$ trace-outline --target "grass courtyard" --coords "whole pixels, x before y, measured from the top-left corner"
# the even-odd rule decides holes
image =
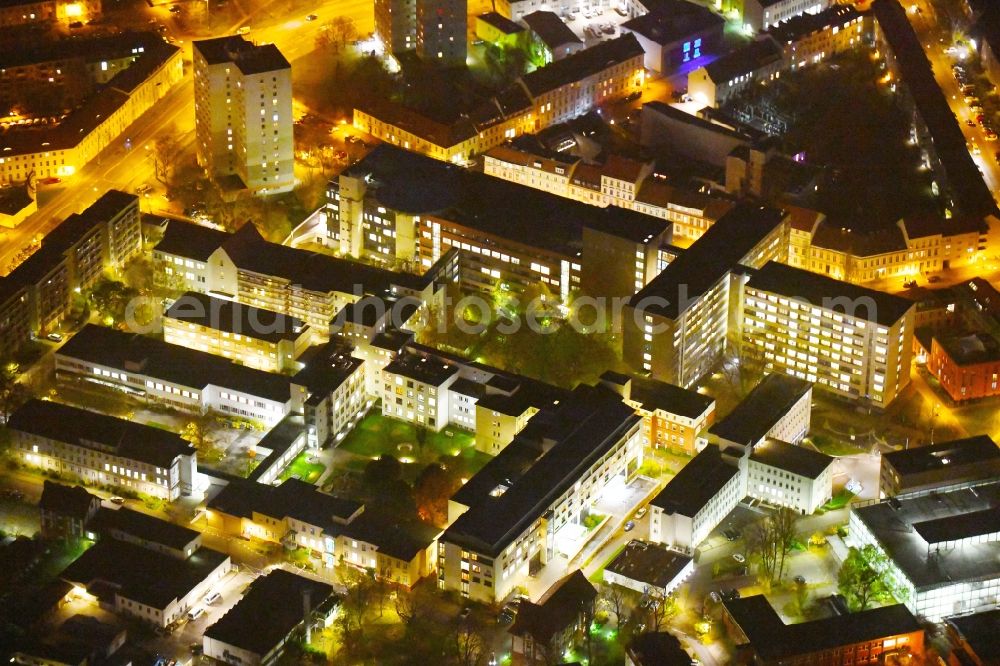
[[[413,467],[418,470],[427,464],[439,461],[443,458],[456,459],[460,462],[464,471],[470,474],[478,470],[489,460],[489,456],[476,450],[473,434],[449,426],[436,433],[426,429],[421,437],[417,425],[382,415],[376,407],[361,421],[341,443],[338,448],[364,458],[374,459],[384,455],[393,455],[408,468]]]
[[[280,475],[280,479],[296,478],[310,484],[315,484],[326,470],[326,466],[319,462],[310,462],[308,453],[304,452],[298,455],[285,469]]]

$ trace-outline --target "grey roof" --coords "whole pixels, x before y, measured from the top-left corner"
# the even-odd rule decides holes
[[[290,69],[290,65],[274,44],[257,45],[238,35],[197,41],[193,41],[193,48],[197,49],[209,64],[233,63],[245,74],[254,74],[271,71]]]
[[[194,324],[225,332],[232,333],[272,343],[297,339],[307,327],[301,320],[285,314],[262,309],[234,301],[222,299],[196,292],[189,291],[180,296],[167,310],[163,316],[181,322]]]
[[[719,447],[709,444],[678,472],[656,496],[650,503],[670,515],[676,514],[687,517],[694,517],[739,471],[736,465],[723,460]]]
[[[31,204],[34,200],[31,196],[26,186],[16,185],[8,185],[0,188],[0,214],[13,216]]]
[[[33,399],[26,403],[11,415],[7,425],[9,429],[108,453],[163,468],[169,468],[178,456],[188,456],[196,454],[194,448],[180,436],[161,429],[50,401]]]
[[[835,5],[817,13],[804,13],[772,26],[766,32],[781,44],[797,41],[815,32],[823,30],[831,26],[843,26],[862,15],[854,7],[845,5]]]
[[[983,612],[967,615],[953,617],[946,620],[958,633],[975,655],[983,664],[995,664],[1000,663],[1000,640],[996,640],[1000,633],[1000,609],[994,609]]]
[[[706,65],[705,69],[712,81],[718,84],[727,83],[737,77],[767,66],[782,59],[782,52],[780,46],[770,37],[765,37],[757,40],[748,45],[738,49]]]
[[[642,57],[644,52],[636,37],[630,33],[605,41],[556,61],[523,76],[521,80],[528,92],[533,98],[628,61],[633,58]]]
[[[137,539],[162,545],[177,550],[181,550],[200,537],[200,532],[141,512],[125,508],[114,509],[103,507],[98,511],[92,524],[96,531],[108,532],[117,537],[117,533],[125,534]]]
[[[458,372],[458,367],[415,354],[403,353],[384,367],[383,373],[400,375],[409,379],[436,387],[441,385]]]
[[[81,520],[86,518],[95,502],[99,502],[100,498],[90,493],[81,486],[69,486],[46,480],[43,485],[43,491],[39,503],[39,508],[43,511],[51,512]]]
[[[764,437],[812,387],[812,383],[797,378],[775,373],[766,376],[727,416],[711,426],[709,432],[721,439],[740,444],[756,443]]]
[[[913,523],[913,529],[926,542],[931,545],[971,538],[1000,532],[1000,505],[954,516],[946,516]]]
[[[692,419],[699,417],[707,411],[715,402],[712,397],[659,380],[637,376],[630,377],[622,375],[617,375],[632,383],[629,399],[641,404],[644,409],[651,411],[658,410]],[[603,374],[601,380],[615,382],[617,373],[609,372]]]
[[[747,287],[783,296],[867,321],[872,321],[887,327],[894,325],[915,306],[914,302],[902,297],[845,282],[823,275],[774,261],[770,261],[754,273],[748,282]]]
[[[762,444],[756,447],[750,455],[750,460],[800,476],[815,480],[835,461],[831,456],[803,447],[776,440],[767,440]]]
[[[632,540],[626,544],[625,548],[606,566],[605,570],[646,585],[662,589],[671,585],[675,580],[694,559],[690,556],[670,550],[661,545]]]
[[[478,15],[478,19],[500,30],[509,35],[524,32],[525,28],[506,17],[494,11]]]
[[[184,560],[123,541],[111,538],[100,540],[63,571],[59,576],[68,582],[81,584],[97,593],[101,601],[110,601],[105,597],[115,590],[122,596],[162,610],[172,602],[187,595],[228,559],[226,554],[206,548],[200,548]]]
[[[982,465],[988,473],[992,468],[989,464],[1000,461],[1000,448],[989,435],[979,435],[973,437],[942,442],[930,445],[889,452],[882,455],[883,465],[890,465],[899,475],[904,476],[945,469],[952,470],[960,468],[963,475],[973,471]],[[961,472],[954,472],[957,476]]]
[[[678,638],[669,632],[664,631],[655,633],[644,633],[635,637],[625,650],[627,654],[635,666],[690,666],[693,662],[692,658],[683,648]]]
[[[712,225],[695,243],[672,262],[629,301],[631,306],[645,305],[646,312],[676,319],[700,297],[743,261],[756,245],[783,223],[784,213],[778,209],[743,203],[735,206]],[[662,299],[666,302],[657,302],[652,299]]]
[[[548,48],[552,50],[567,44],[582,44],[582,40],[565,24],[557,14],[551,11],[537,11],[524,15],[521,19],[531,31],[535,33]]]
[[[339,533],[341,528],[363,508],[360,502],[336,497],[322,492],[314,486],[299,480],[287,479],[278,487],[237,478],[229,483],[208,503],[207,507],[230,515],[249,518],[256,512],[276,518],[290,517],[320,527],[333,533]]]
[[[305,599],[308,595],[310,608],[316,609],[334,594],[332,586],[303,577],[281,569],[274,569],[265,576],[255,579],[244,597],[214,624],[204,631],[205,637],[263,656],[271,652],[303,621],[305,612]]]
[[[466,544],[484,554],[497,555],[550,507],[552,503],[577,481],[583,473],[612,448],[639,422],[639,417],[614,394],[605,389],[580,385],[554,409],[536,414],[518,438],[541,443],[543,438],[555,442],[499,497],[488,495],[480,498],[449,527],[442,539],[453,543]]]
[[[747,638],[754,651],[768,663],[817,653],[834,649],[920,631],[922,627],[905,605],[899,604],[795,624],[786,625],[762,594],[748,597],[723,600],[725,610]]]
[[[218,356],[144,336],[95,325],[89,323],[58,350],[59,356],[97,364],[147,376],[201,390],[210,384],[287,404],[291,397],[289,377],[263,371],[237,364]]]
[[[155,248],[156,251],[200,261],[207,261],[210,255],[224,243],[229,237],[228,233],[211,228],[179,220],[170,219],[167,224],[166,230]]]
[[[991,483],[970,488],[934,492],[910,497],[899,497],[868,506],[852,508],[852,512],[866,527],[898,568],[919,591],[962,583],[992,579],[1000,576],[1000,542],[974,543],[963,544],[962,548],[949,550],[946,556],[939,556],[915,527],[919,524],[940,519],[955,522],[957,534],[963,533],[969,519],[962,516],[997,508],[1000,504],[1000,483]],[[942,532],[949,529],[946,523],[931,526],[927,536],[937,539]]]
[[[413,520],[400,520],[398,516],[392,516],[375,511],[365,510],[344,527],[344,533],[347,537],[375,545],[378,552],[409,563],[421,552],[429,548],[443,531],[429,524]]]
[[[683,0],[665,0],[654,10],[622,23],[621,27],[639,34],[653,42],[662,46],[697,37],[709,31],[717,31],[721,35],[725,20],[705,7]]]

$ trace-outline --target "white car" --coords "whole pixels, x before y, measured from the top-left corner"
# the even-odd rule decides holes
[[[203,606],[190,610],[187,616],[189,621],[194,621],[206,614],[206,610]]]
[[[222,595],[218,592],[213,592],[205,597],[204,600],[205,603],[210,605],[222,600]]]

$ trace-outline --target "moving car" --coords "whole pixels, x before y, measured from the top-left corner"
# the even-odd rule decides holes
[[[316,20],[317,18],[318,17],[314,14],[308,14],[305,19],[307,22],[311,22]]]
[[[637,511],[635,515],[635,519],[640,519],[644,517],[647,512],[647,507],[644,506]]]
[[[631,521],[626,522],[623,528],[625,532],[632,531],[630,530],[634,529],[635,525],[634,521],[629,520]]]
[[[188,621],[195,621],[207,613],[204,607],[199,607],[189,611],[188,616]]]
[[[214,592],[206,596],[204,600],[206,604],[213,604],[217,602],[222,600],[222,595],[218,592]]]
[[[738,553],[734,553],[733,555],[733,559],[737,562],[742,564],[746,561],[744,556],[742,554]]]
[[[60,342],[63,340],[63,336],[60,333],[53,332],[46,335],[47,339],[54,342]]]
[[[109,498],[109,501],[117,505],[122,505],[125,503],[125,499],[121,497],[117,496],[112,496],[114,497]]]

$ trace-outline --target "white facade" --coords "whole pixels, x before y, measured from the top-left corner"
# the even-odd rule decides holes
[[[788,507],[804,515],[810,515],[832,498],[833,464],[829,466],[815,478],[775,466],[768,465],[760,461],[746,458],[746,494],[771,505]]]
[[[690,551],[697,547],[736,506],[744,498],[743,476],[737,473],[691,517],[678,513],[668,514],[654,505],[650,505],[650,541],[683,550]]]

